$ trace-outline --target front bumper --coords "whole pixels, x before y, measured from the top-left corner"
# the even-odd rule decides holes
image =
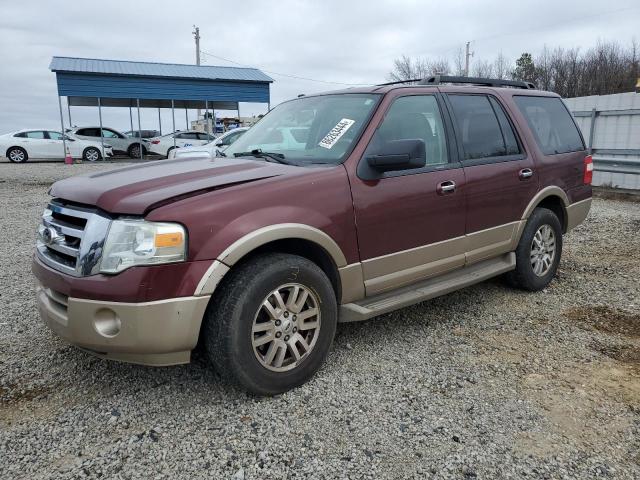
[[[210,297],[184,297],[140,303],[130,303],[83,299],[70,297],[37,283],[37,297],[40,314],[44,322],[59,336],[68,342],[100,357],[127,362],[158,366],[189,363],[191,350],[196,346],[202,320]]]

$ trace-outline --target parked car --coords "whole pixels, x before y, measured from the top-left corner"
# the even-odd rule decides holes
[[[195,146],[203,145],[210,142],[213,136],[202,132],[188,130],[190,131],[178,131],[174,133],[164,135],[160,137],[149,139],[149,150],[154,153],[168,157],[170,152],[175,148]],[[174,144],[174,136],[175,138],[175,147]]]
[[[592,160],[574,121],[559,95],[532,89],[528,83],[458,77],[434,77],[417,86],[390,85],[305,96],[278,105],[214,161],[196,156],[179,162],[155,162],[138,167],[132,176],[131,167],[61,180],[51,187],[52,200],[43,215],[33,268],[39,283],[38,300],[42,318],[57,335],[89,352],[105,358],[155,365],[187,363],[197,343],[220,376],[258,394],[277,394],[304,383],[320,368],[329,351],[338,323],[365,320],[503,274],[510,284],[529,291],[543,290],[554,278],[562,254],[563,235],[587,218],[591,202]],[[305,140],[271,151],[273,132],[300,128],[295,116],[300,111],[314,112],[306,124]]]
[[[140,158],[140,150],[141,142],[137,139],[129,137],[115,129],[103,127],[102,132],[105,143],[109,143],[113,148],[114,154],[125,154],[132,158]],[[69,131],[76,137],[85,140],[89,140],[100,143],[101,142],[100,127],[95,127],[90,126],[86,127],[75,127]],[[142,144],[143,154],[146,154],[148,149],[147,142],[144,138]]]
[[[141,132],[137,130],[133,130],[135,131],[128,131],[124,133],[127,136],[131,138],[138,138],[140,137],[140,133],[142,133],[142,138],[145,139],[153,138],[161,135],[161,132],[157,130],[141,130]]]
[[[46,159],[64,159],[66,155],[63,145],[62,134],[57,131],[38,129],[24,129],[0,136],[0,150],[11,162],[18,163],[26,162],[29,158]],[[102,159],[102,144],[79,139],[67,133],[66,139],[70,154],[73,158],[94,161]],[[110,158],[113,154],[111,144],[105,144],[105,155]]]
[[[210,142],[202,145],[172,149],[168,154],[168,158],[179,158],[197,155],[207,155],[212,158],[216,156],[216,151],[222,151],[242,136],[248,129],[247,126],[230,130],[221,135]]]

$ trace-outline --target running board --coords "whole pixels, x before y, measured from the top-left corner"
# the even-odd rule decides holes
[[[428,279],[412,285],[364,299],[358,302],[340,305],[339,322],[352,322],[365,320],[442,295],[461,289],[515,269],[516,262],[515,253],[511,252],[496,258],[479,262],[474,264],[437,277]]]

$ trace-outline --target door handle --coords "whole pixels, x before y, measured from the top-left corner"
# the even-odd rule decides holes
[[[532,169],[528,168],[525,168],[520,170],[518,175],[519,175],[520,180],[525,180],[533,176],[533,172]]]
[[[444,181],[438,184],[436,190],[439,195],[443,195],[450,194],[455,192],[456,186],[455,182],[450,180],[448,181]]]

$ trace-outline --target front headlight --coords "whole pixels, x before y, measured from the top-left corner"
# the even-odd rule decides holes
[[[159,223],[133,219],[129,220],[113,220],[104,245],[100,271],[104,273],[117,273],[133,266],[163,264],[184,261],[186,257],[186,231],[181,225],[172,223]]]

